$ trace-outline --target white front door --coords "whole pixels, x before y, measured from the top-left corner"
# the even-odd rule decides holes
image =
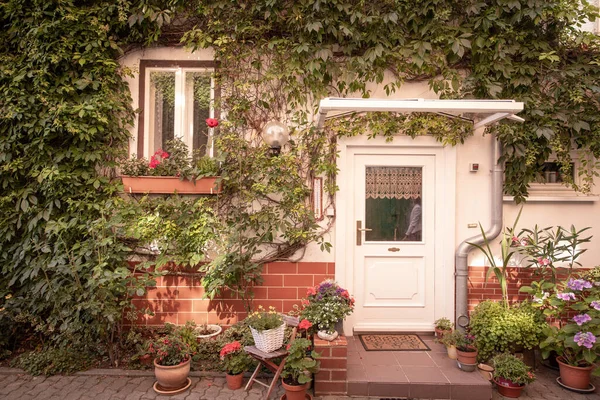
[[[444,152],[443,148],[371,147],[348,147],[345,152],[345,182],[340,192],[349,194],[344,201],[346,233],[337,237],[345,236],[346,253],[343,278],[345,284],[355,296],[356,306],[354,313],[348,321],[355,332],[382,331],[429,331],[433,329],[433,321],[441,316],[452,317],[453,303],[447,280],[451,276],[446,268],[452,269],[453,265],[447,265],[442,248],[448,245],[441,234],[448,226],[442,213],[455,212],[443,205],[447,191],[443,181],[447,174],[444,170]]]

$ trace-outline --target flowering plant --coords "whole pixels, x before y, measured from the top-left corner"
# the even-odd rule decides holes
[[[148,349],[149,354],[151,354],[155,356],[156,363],[162,366],[173,366],[181,364],[188,360],[192,354],[192,350],[189,344],[184,341],[178,334],[174,333],[159,338],[149,344]]]
[[[295,385],[304,385],[312,380],[311,374],[318,372],[319,364],[316,360],[319,356],[313,349],[311,352],[311,343],[308,339],[302,338],[297,338],[292,343],[287,346],[288,355],[281,375],[286,384]]]
[[[224,366],[226,372],[231,375],[237,375],[246,371],[250,368],[252,361],[249,355],[243,351],[243,349],[239,341],[233,341],[235,342],[228,343],[224,345],[219,354]]]
[[[307,293],[307,299],[302,301],[303,308],[300,312],[300,317],[307,320],[319,330],[324,330],[328,332],[334,332],[336,322],[342,320],[353,312],[355,301],[346,289],[340,287],[337,283],[332,280],[326,280],[317,286],[308,288]]]
[[[176,139],[165,142],[165,149],[159,149],[151,156],[149,161],[145,158],[138,158],[134,153],[130,159],[124,161],[120,164],[120,168],[123,174],[130,176],[176,176],[182,179],[197,179],[204,176],[218,175],[218,170],[217,165],[214,159],[206,156],[202,156],[198,153],[191,157],[189,157],[188,147],[182,140]]]
[[[524,362],[513,355],[506,353],[501,353],[492,358],[492,364],[494,367],[494,377],[497,382],[501,384],[505,382],[520,385],[528,384],[535,380],[535,376]]]
[[[456,341],[455,345],[458,350],[465,352],[473,352],[477,351],[475,344],[475,336],[467,332],[463,332],[458,336],[456,337]]]
[[[558,355],[563,357],[565,363],[575,366],[597,366],[600,359],[600,283],[582,279],[571,278],[565,283],[554,286],[555,292],[541,299],[541,305],[544,309],[545,314],[557,319],[558,326],[549,326],[545,328],[546,339],[540,345],[543,357],[548,357],[551,351],[555,351]]]
[[[280,313],[277,312],[274,307],[269,307],[269,311],[264,310],[263,306],[259,306],[257,310],[251,313],[246,319],[247,324],[251,327],[257,331],[261,331],[268,330],[280,327],[283,323],[283,319]]]

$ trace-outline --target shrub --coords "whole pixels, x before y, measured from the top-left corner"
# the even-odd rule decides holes
[[[530,349],[538,345],[543,338],[543,329],[547,325],[543,314],[529,303],[525,302],[510,307],[506,307],[500,303],[487,300],[477,305],[471,316],[470,327],[471,332],[476,338],[476,344],[479,352],[477,357],[481,361],[485,361],[497,353],[510,352],[519,347]]]
[[[507,380],[519,385],[523,385],[534,381],[535,377],[528,366],[524,364],[524,362],[513,355],[506,353],[496,355],[492,359],[492,363],[495,369],[494,372],[494,378]]]
[[[453,326],[452,322],[447,318],[444,317],[439,319],[434,322],[436,328],[444,331],[451,330],[452,330]]]
[[[84,370],[90,367],[95,356],[88,349],[47,347],[37,351],[33,351],[25,353],[12,360],[11,365],[13,367],[21,368],[33,376],[40,375],[71,374],[78,371]]]

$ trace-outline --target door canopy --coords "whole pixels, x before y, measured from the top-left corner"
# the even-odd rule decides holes
[[[402,113],[421,112],[428,112],[473,120],[475,130],[506,118],[523,123],[524,119],[515,115],[524,109],[524,103],[511,100],[448,100],[415,98],[415,99],[335,98],[323,98],[320,103],[316,121],[318,130],[322,128],[329,112],[339,112],[334,117],[354,112],[398,112]]]

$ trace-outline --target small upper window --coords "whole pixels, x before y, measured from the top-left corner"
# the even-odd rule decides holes
[[[140,64],[140,106],[142,110],[138,133],[138,154],[150,157],[156,150],[164,148],[166,142],[175,138],[179,138],[187,145],[191,152],[197,152],[201,155],[212,155],[212,144],[213,128],[209,128],[205,122],[207,118],[217,118],[216,111],[214,107],[216,93],[213,76],[214,68],[209,66],[213,63],[188,61],[178,62],[142,60]]]
[[[564,176],[559,163],[555,162],[545,162],[543,166],[542,172],[540,177],[537,183],[550,184],[559,183],[561,184],[568,180]],[[575,167],[574,163],[571,163],[570,177],[570,181],[574,181],[575,177]]]

